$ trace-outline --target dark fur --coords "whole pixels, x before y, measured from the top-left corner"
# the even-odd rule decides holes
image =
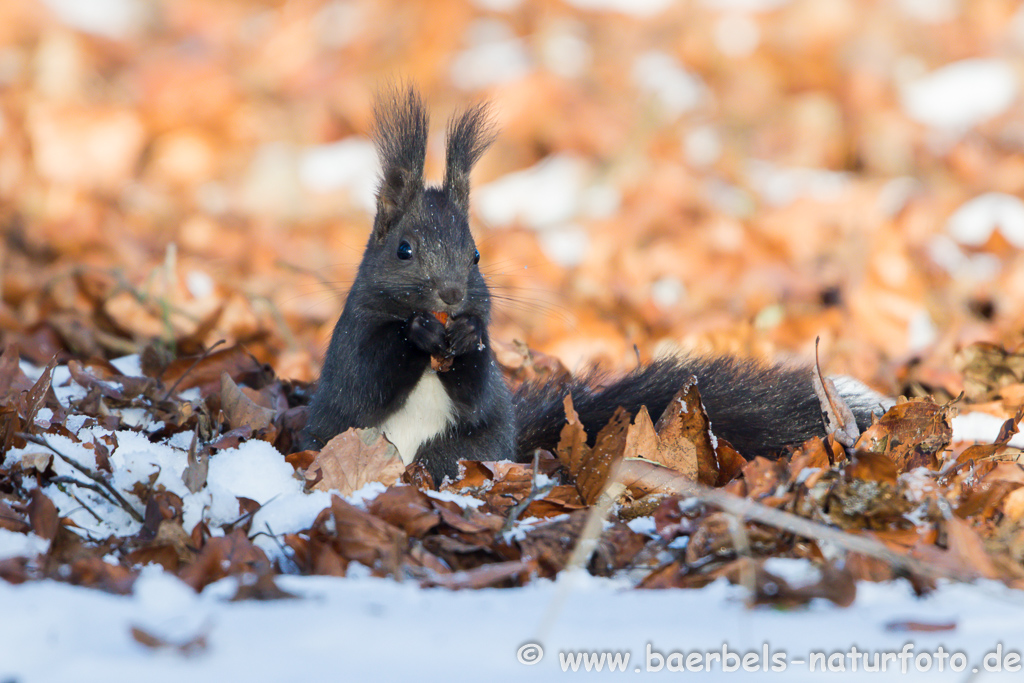
[[[564,421],[563,398],[569,392],[591,438],[621,405],[633,414],[644,404],[656,421],[678,389],[694,374],[715,434],[731,442],[744,456],[767,455],[825,432],[808,368],[789,369],[726,358],[673,358],[656,361],[602,387],[600,377],[575,378],[569,385],[524,386],[513,398],[501,375],[489,345],[490,293],[474,260],[476,247],[468,225],[469,172],[493,138],[485,107],[473,107],[449,123],[445,179],[442,188],[424,188],[422,175],[427,137],[427,114],[417,94],[411,89],[404,92],[391,91],[377,100],[375,140],[383,166],[374,227],[342,313],[333,333],[303,439],[305,448],[320,448],[333,436],[349,428],[380,426],[389,415],[400,409],[435,354],[454,358],[451,369],[438,375],[455,406],[455,426],[420,446],[417,456],[437,479],[457,475],[457,460],[529,459],[536,448],[554,448]],[[415,257],[401,261],[395,254],[403,239],[411,244]],[[445,327],[429,312],[442,310],[451,316]],[[870,410],[855,407],[862,426],[870,422]]]
[[[476,247],[467,222],[468,173],[488,142],[483,137],[485,118],[481,109],[471,110],[453,122],[448,147],[448,181],[444,189],[424,189],[422,178],[427,132],[427,115],[417,95],[411,90],[404,93],[391,92],[378,99],[376,142],[383,167],[375,223],[355,279],[332,336],[304,434],[304,447],[319,448],[335,435],[351,427],[379,426],[389,415],[400,408],[429,364],[431,354],[455,356],[451,370],[438,375],[456,407],[455,429],[422,445],[417,455],[436,476],[453,475],[459,458],[504,459],[514,453],[514,422],[509,391],[493,358],[487,331],[490,315],[490,293],[473,259]],[[406,261],[395,256],[403,239],[411,244],[415,257]],[[450,315],[447,329],[429,312],[442,310]]]

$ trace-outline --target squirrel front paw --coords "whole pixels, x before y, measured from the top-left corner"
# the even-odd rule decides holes
[[[448,343],[448,355],[455,356],[460,356],[483,349],[483,333],[484,329],[482,321],[475,316],[461,316],[450,319],[447,329]]]
[[[428,354],[438,356],[445,355],[447,346],[446,341],[446,328],[435,316],[425,313],[415,313],[409,320],[407,327],[407,338],[418,348]]]

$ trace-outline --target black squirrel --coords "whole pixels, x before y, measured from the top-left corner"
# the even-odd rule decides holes
[[[485,104],[475,106],[452,118],[447,129],[445,174],[441,187],[424,187],[423,173],[428,131],[427,111],[415,89],[382,92],[375,103],[375,141],[382,167],[372,231],[343,310],[333,332],[302,439],[303,448],[321,449],[332,437],[351,427],[379,427],[408,463],[419,459],[440,483],[444,477],[457,477],[457,460],[530,459],[535,448],[554,448],[565,420],[563,401],[568,392],[587,432],[593,437],[620,405],[633,415],[645,404],[655,422],[678,390],[694,375],[713,430],[746,457],[771,454],[825,432],[819,400],[812,387],[812,369],[768,365],[727,357],[671,357],[651,362],[598,389],[596,376],[577,377],[567,383],[525,384],[513,394],[502,377],[487,335],[492,297],[477,264],[480,257],[468,224],[471,169],[494,138]],[[863,429],[882,397],[853,379],[836,382]]]

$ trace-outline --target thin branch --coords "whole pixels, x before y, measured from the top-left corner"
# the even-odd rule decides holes
[[[52,445],[43,437],[25,433],[19,433],[20,437],[32,443],[43,446],[67,463],[110,493],[115,499],[117,504],[121,507],[136,521],[140,523],[144,521],[142,516],[120,493],[117,489],[104,478],[78,462],[62,453]]]
[[[554,488],[554,482],[545,486],[538,486],[537,480],[540,448],[534,451],[533,472],[533,476],[531,484],[531,490],[525,498],[511,508],[504,524],[501,530],[502,534],[511,531],[522,512],[535,500],[541,498]]]
[[[897,552],[880,542],[866,537],[855,535],[792,513],[770,507],[749,499],[743,498],[693,482],[678,482],[677,489],[680,494],[718,508],[733,515],[780,529],[808,539],[826,541],[849,551],[876,558],[907,572],[931,578],[945,578],[967,583],[974,581],[977,577],[973,574],[930,564],[911,556]]]
[[[168,400],[186,376],[190,373],[219,346],[225,343],[224,338],[216,342],[203,352],[195,361],[175,382],[168,390],[163,397],[162,401]]]

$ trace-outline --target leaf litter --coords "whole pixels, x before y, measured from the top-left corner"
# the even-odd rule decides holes
[[[178,363],[220,383],[159,370],[151,377],[123,374],[108,362],[49,364],[32,384],[8,355],[1,365],[11,379],[2,400],[7,449],[0,470],[0,526],[15,533],[35,535],[47,545],[39,554],[4,559],[0,575],[12,583],[51,578],[123,593],[146,564],[159,564],[197,590],[227,576],[239,577],[236,599],[275,599],[287,597],[273,582],[281,573],[344,575],[355,562],[375,575],[454,589],[518,586],[563,572],[575,560],[593,575],[625,577],[640,588],[699,587],[720,578],[748,587],[751,603],[790,606],[822,597],[844,606],[854,599],[857,583],[908,577],[917,591],[929,591],[937,578],[997,580],[1024,589],[1024,559],[1020,543],[1024,482],[1010,438],[1024,408],[1008,421],[995,443],[953,451],[950,421],[957,407],[920,398],[898,402],[863,433],[852,448],[843,448],[834,436],[810,440],[775,459],[746,460],[712,432],[695,380],[682,388],[655,425],[645,409],[633,417],[620,410],[598,434],[588,435],[566,397],[566,421],[555,453],[538,451],[532,463],[462,461],[458,480],[435,483],[417,464],[405,468],[395,448],[376,430],[349,430],[318,451],[281,455],[272,442],[296,443],[296,422],[285,419],[308,395],[301,383],[283,382],[230,348]],[[819,582],[795,587],[763,568],[769,558],[801,558],[820,570]],[[242,470],[263,461],[278,464],[257,476],[281,481],[268,488],[244,481]],[[302,513],[292,514],[283,500],[302,501]],[[145,443],[162,448],[158,458],[144,455]],[[626,522],[646,517],[655,523],[637,528]],[[167,382],[190,389],[169,394]],[[189,647],[152,641],[151,647]]]

